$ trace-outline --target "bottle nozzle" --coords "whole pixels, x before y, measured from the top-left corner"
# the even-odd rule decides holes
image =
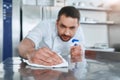
[[[78,39],[74,39],[73,38],[72,43],[75,43],[74,46],[77,46],[79,41]]]

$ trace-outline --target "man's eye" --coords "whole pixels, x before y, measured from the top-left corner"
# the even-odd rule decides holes
[[[66,26],[62,25],[59,27],[63,28]]]
[[[75,27],[71,27],[70,29],[75,29]]]

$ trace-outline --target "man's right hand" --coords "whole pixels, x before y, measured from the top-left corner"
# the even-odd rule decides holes
[[[62,63],[63,62],[61,58],[54,52],[48,48],[46,47],[42,47],[44,48],[41,48],[35,51],[33,51],[33,53],[27,55],[28,60],[32,63],[43,65],[48,66],[56,65]]]

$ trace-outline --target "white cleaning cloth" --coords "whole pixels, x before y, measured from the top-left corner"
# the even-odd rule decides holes
[[[24,63],[25,62],[30,66],[35,67],[48,68],[57,68],[61,67],[59,68],[64,67],[68,67],[68,62],[60,55],[58,53],[58,57],[59,55],[60,57],[63,61],[63,63],[51,66],[47,66],[38,64],[31,63],[27,60],[23,59]]]

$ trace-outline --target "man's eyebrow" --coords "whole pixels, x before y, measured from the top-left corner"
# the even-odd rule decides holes
[[[66,25],[62,24],[60,24],[64,27],[68,27]],[[70,28],[74,28],[76,26],[70,26]]]
[[[66,25],[62,24],[60,25],[64,26]]]
[[[62,24],[60,24],[64,27],[68,27],[66,25]]]

